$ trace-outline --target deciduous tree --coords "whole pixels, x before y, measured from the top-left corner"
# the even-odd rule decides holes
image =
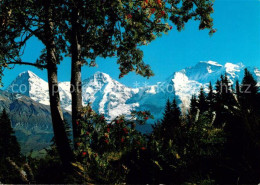
[[[84,0],[76,1],[68,1],[64,0],[63,13],[63,22],[60,27],[68,41],[69,47],[68,53],[72,58],[71,78],[72,110],[72,119],[74,139],[76,140],[80,133],[76,123],[80,120],[81,116],[82,103],[81,70],[82,65],[86,64],[90,66],[96,66],[96,57],[117,57],[117,61],[120,71],[120,78],[132,71],[145,77],[149,77],[153,75],[149,65],[146,65],[143,60],[143,52],[140,47],[148,44],[165,33],[172,29],[174,25],[180,32],[184,27],[185,23],[192,19],[200,21],[199,29],[210,29],[210,35],[216,31],[213,27],[212,19],[210,15],[213,11],[213,2],[210,0],[192,0],[188,1],[184,0],[170,0],[166,1],[158,0],[146,0],[142,1],[124,0],[113,1],[109,0],[97,1],[93,0],[89,1]]]

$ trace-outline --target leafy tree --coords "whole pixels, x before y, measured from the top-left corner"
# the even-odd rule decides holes
[[[170,1],[166,3],[161,1],[139,1],[119,2],[105,1],[101,2],[93,1],[38,1],[34,3],[27,1],[22,2],[14,0],[10,2],[1,1],[3,14],[2,23],[5,27],[3,31],[5,35],[3,44],[11,41],[10,47],[2,53],[3,63],[2,67],[8,67],[8,64],[25,64],[48,69],[48,75],[50,95],[50,99],[53,121],[57,122],[54,126],[54,130],[56,130],[56,125],[64,130],[62,125],[63,117],[60,109],[59,98],[57,83],[57,65],[62,58],[60,54],[65,51],[65,43],[69,42],[71,45],[69,52],[72,57],[72,74],[71,83],[74,89],[72,93],[73,128],[75,137],[79,135],[76,125],[77,117],[80,117],[80,110],[82,106],[81,95],[81,64],[87,63],[87,59],[91,60],[90,64],[94,65],[97,56],[107,57],[108,56],[113,56],[116,50],[119,57],[118,63],[120,63],[121,77],[134,69],[137,73],[148,77],[152,75],[151,71],[148,66],[143,64],[142,57],[142,51],[135,46],[142,45],[154,40],[162,32],[168,31],[172,27],[160,20],[169,18],[176,25],[178,30],[184,29],[184,25],[189,19],[194,18],[200,20],[200,29],[210,28],[212,33],[216,31],[212,29],[212,20],[209,15],[213,12],[212,2],[207,0],[202,0],[198,3],[194,1],[189,2],[183,2],[181,7],[177,6],[180,2]],[[20,58],[21,49],[32,36],[36,36],[46,47],[40,59],[36,63],[22,62]],[[66,141],[64,131],[59,131],[54,131],[60,150],[67,151],[69,158],[69,153],[68,144],[63,144],[59,142],[60,138]],[[16,43],[16,39],[25,35],[27,37],[21,42]],[[46,59],[48,65],[42,65]],[[64,37],[59,33],[65,33]],[[10,63],[7,59],[12,59]],[[197,7],[194,11],[193,6]],[[14,30],[16,34],[12,34]]]
[[[210,28],[210,34],[215,33],[210,15],[213,11],[213,4],[211,0],[189,1],[169,1],[165,2],[160,0],[132,1],[58,1],[50,0],[44,1],[40,0],[35,2],[29,1],[7,0],[9,1],[1,1],[1,36],[1,40],[2,48],[6,47],[1,54],[1,70],[13,64],[30,65],[41,68],[46,68],[48,73],[50,103],[55,137],[60,155],[64,163],[72,160],[72,154],[65,131],[63,117],[60,105],[58,88],[57,73],[57,65],[62,59],[62,53],[71,54],[72,58],[72,73],[71,84],[76,90],[72,91],[72,99],[73,129],[75,140],[79,134],[76,123],[78,117],[80,119],[80,110],[82,106],[81,95],[81,65],[88,62],[93,66],[95,62],[96,57],[110,57],[116,54],[120,65],[121,77],[131,71],[135,70],[137,74],[149,77],[152,73],[148,65],[145,65],[142,60],[143,53],[137,46],[148,44],[163,32],[166,32],[172,28],[166,21],[171,20],[177,27],[179,31],[183,29],[186,22],[193,18],[200,21],[199,29]],[[24,46],[31,37],[36,37],[42,42],[45,47],[39,59],[35,63],[22,61],[20,56],[22,55]],[[21,42],[16,40],[25,37]],[[66,43],[70,43],[70,47],[66,47]]]
[[[199,29],[203,29],[207,28],[211,29],[210,34],[215,33],[210,15],[213,11],[213,4],[211,0],[189,1],[170,1],[164,2],[160,0],[154,1],[102,1],[67,1],[41,0],[34,2],[33,1],[3,0],[0,7],[1,13],[1,27],[0,31],[1,35],[0,41],[1,45],[1,72],[6,68],[14,64],[35,66],[42,69],[46,68],[48,75],[50,103],[55,139],[61,160],[66,165],[73,160],[73,156],[66,133],[63,116],[60,104],[57,75],[57,66],[62,60],[63,53],[72,55],[72,78],[71,82],[78,91],[72,91],[73,124],[75,139],[79,134],[79,129],[77,129],[77,120],[80,116],[79,110],[81,109],[81,81],[80,76],[81,65],[89,61],[90,65],[94,65],[96,57],[110,57],[116,54],[120,65],[121,77],[133,70],[138,74],[148,77],[152,75],[149,66],[144,64],[142,59],[143,53],[138,47],[149,43],[164,32],[166,32],[172,28],[167,22],[169,19],[175,25],[179,31],[183,29],[186,22],[193,18],[200,21]],[[31,37],[36,37],[44,46],[42,54],[36,62],[30,62],[22,61],[21,57],[27,42]],[[66,47],[67,42],[71,44],[70,47]]]
[[[137,112],[132,112],[132,119],[127,119],[123,116],[119,116],[107,124],[107,123],[103,115],[100,115],[91,109],[90,105],[84,107],[83,112],[84,115],[81,121],[78,122],[78,126],[81,131],[81,135],[80,139],[77,143],[78,146],[76,152],[79,163],[77,164],[80,165],[84,168],[83,173],[92,180],[97,183],[118,183],[126,181],[126,178],[128,165],[133,165],[134,162],[130,163],[126,159],[133,158],[137,158],[138,153],[147,149],[145,137],[141,133],[136,130],[136,124],[144,124],[147,119],[151,118],[150,113],[145,111]]]
[[[49,0],[45,1],[40,0],[35,2],[27,0],[23,1],[15,0],[2,0],[0,5],[1,23],[0,36],[1,49],[0,53],[1,63],[1,72],[5,68],[9,68],[16,64],[21,65],[30,65],[42,69],[47,69],[49,89],[50,105],[55,139],[59,153],[64,164],[68,165],[73,159],[72,153],[67,136],[66,135],[63,115],[60,103],[60,98],[58,89],[57,66],[62,59],[61,53],[64,52],[66,46],[57,26],[55,22],[61,22],[61,15],[60,8],[61,6],[60,1]],[[27,43],[32,37],[36,37],[46,47],[42,50],[42,54],[37,61],[33,62],[23,61],[22,58],[23,52]]]
[[[130,0],[126,1],[87,1],[83,0],[79,1],[70,1],[64,0],[62,8],[63,20],[59,25],[60,30],[64,33],[69,50],[66,53],[72,57],[71,78],[72,92],[72,114],[73,132],[75,143],[80,134],[76,123],[81,117],[82,102],[81,71],[82,65],[86,64],[90,66],[96,66],[96,57],[104,57],[102,58],[117,56],[120,72],[120,78],[132,71],[145,77],[149,77],[153,75],[149,65],[146,65],[143,61],[143,53],[139,46],[147,45],[158,37],[172,29],[170,22],[175,25],[180,32],[186,23],[193,18],[200,21],[199,29],[210,29],[210,34],[213,34],[216,30],[212,28],[212,19],[210,15],[213,11],[213,3],[211,0],[189,1],[177,1],[173,0],[167,1],[156,0],[134,1]]]

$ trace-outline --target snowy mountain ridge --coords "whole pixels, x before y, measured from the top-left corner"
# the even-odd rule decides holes
[[[93,103],[92,104],[93,109],[105,115],[109,120],[121,114],[129,114],[131,110],[150,110],[154,114],[155,118],[160,118],[164,109],[165,103],[168,98],[172,99],[175,95],[179,100],[180,104],[184,108],[188,106],[192,94],[197,94],[202,85],[207,90],[208,83],[211,82],[213,85],[221,75],[226,73],[232,84],[237,80],[242,81],[245,66],[241,63],[237,64],[227,63],[224,66],[213,61],[198,62],[195,66],[186,68],[174,73],[163,82],[159,82],[155,85],[136,88],[130,88],[111,78],[107,73],[97,72],[92,76],[82,81],[82,88],[83,104]],[[6,91],[14,93],[19,93],[27,96],[40,103],[47,105],[49,104],[49,100],[48,83],[29,70],[20,74],[10,85],[6,90]],[[60,82],[59,87],[62,107],[67,110],[71,110],[70,82]],[[253,74],[260,84],[260,70],[257,68],[247,67]]]

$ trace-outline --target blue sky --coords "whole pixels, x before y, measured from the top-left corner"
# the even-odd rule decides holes
[[[151,66],[156,75],[148,80],[133,73],[129,74],[122,79],[118,79],[119,71],[116,62],[116,57],[107,59],[97,59],[98,67],[93,68],[83,67],[82,79],[84,79],[92,75],[97,71],[101,71],[107,73],[113,78],[129,86],[133,86],[136,81],[141,83],[146,82],[150,84],[156,84],[156,82],[164,80],[176,71],[188,66],[192,66],[201,61],[213,60],[223,64],[227,62],[237,63],[241,62],[248,66],[254,66],[260,68],[260,0],[216,0],[214,4],[214,14],[213,12],[214,26],[218,31],[211,37],[208,34],[208,30],[199,31],[197,22],[191,21],[186,25],[185,30],[179,32],[174,29],[167,35],[163,35],[163,37],[159,38],[147,46],[143,46],[144,56],[145,62]],[[32,71],[45,80],[47,79],[47,74],[46,70],[42,71],[33,67],[17,65],[14,69],[4,71],[3,82],[5,87],[10,84],[13,79],[20,73],[27,70]],[[35,61],[41,50],[41,43],[36,39],[32,39],[27,45],[26,51],[24,55],[24,61]],[[66,58],[61,64],[58,71],[59,81],[70,81],[70,59]]]

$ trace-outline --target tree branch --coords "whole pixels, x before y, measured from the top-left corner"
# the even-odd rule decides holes
[[[28,179],[27,179],[26,175],[24,175],[23,171],[19,166],[18,168],[17,164],[8,157],[8,158],[5,159],[9,162],[9,163],[16,171],[16,173],[17,171],[19,175],[21,180],[22,180],[23,183],[29,183]]]
[[[12,64],[16,65],[14,64],[23,65],[28,65],[33,66],[39,68],[47,68],[47,65],[43,65],[34,63],[26,62],[10,62],[6,63],[7,65]]]

